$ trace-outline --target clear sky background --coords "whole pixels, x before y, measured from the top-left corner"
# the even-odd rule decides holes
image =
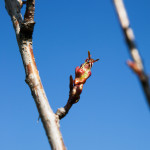
[[[57,108],[64,106],[67,101],[69,93],[69,78],[70,74],[74,75],[75,68],[85,61],[89,49],[94,59],[100,58],[100,61],[96,62],[92,69],[92,75],[87,81],[85,85],[79,102],[73,106],[68,115],[60,121],[62,135],[66,146],[68,150],[150,150],[150,112],[144,95],[138,79],[126,64],[126,60],[130,58],[118,20],[112,1],[113,0],[52,0],[38,1],[36,0],[35,17],[36,24],[33,36],[33,45],[35,58],[42,82],[44,87],[52,109],[56,112]],[[0,150],[50,150],[47,138],[41,122],[37,123],[38,116],[38,112],[30,91],[25,81],[25,74],[15,35],[11,21],[5,9],[4,1],[0,1],[0,13],[1,17],[0,30],[0,92]],[[146,72],[150,74],[150,0],[125,0],[125,4],[127,9],[131,24],[135,33],[136,41],[145,65]]]

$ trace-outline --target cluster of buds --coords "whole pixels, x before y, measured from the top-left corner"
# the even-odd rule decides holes
[[[85,61],[85,63],[84,63],[79,67],[80,66],[76,67],[75,72],[75,74],[74,87],[72,91],[72,96],[73,94],[76,98],[74,99],[76,99],[75,103],[78,102],[78,101],[80,97],[81,91],[82,93],[83,85],[86,81],[91,75],[91,69],[93,65],[93,63],[98,61],[100,59],[93,60],[95,59],[92,59],[89,50],[88,53],[88,57]]]
[[[81,92],[82,94],[83,86],[86,81],[91,75],[91,69],[93,65],[93,63],[99,60],[100,59],[93,60],[95,59],[92,59],[89,50],[88,52],[88,57],[85,61],[85,63],[83,63],[80,67],[76,67],[75,72],[75,79],[74,81],[71,75],[70,78],[70,87],[69,98],[67,103],[63,108],[59,108],[56,113],[57,116],[58,114],[59,119],[62,119],[68,112],[72,106],[73,104],[78,102],[80,98],[80,96]]]

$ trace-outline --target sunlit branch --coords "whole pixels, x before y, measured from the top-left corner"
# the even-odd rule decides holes
[[[21,10],[23,3],[21,0],[5,0],[5,4],[7,11],[10,16],[13,23],[14,28],[16,32],[17,41],[24,66],[26,77],[26,82],[29,86],[31,90],[32,95],[34,99],[40,116],[47,135],[49,143],[50,143],[52,150],[63,150],[67,149],[65,148],[61,133],[59,129],[59,125],[58,124],[56,115],[53,112],[50,106],[43,87],[35,61],[32,44],[32,36],[35,22],[34,21],[35,0],[27,0],[26,5],[26,10],[23,21],[20,9]]]
[[[145,72],[144,69],[143,63],[137,47],[135,43],[135,40],[133,31],[131,27],[130,28],[130,24],[125,7],[123,1],[124,0],[113,0],[116,10],[120,23],[122,29],[125,37],[126,42],[128,46],[130,54],[133,60],[134,61],[127,61],[128,66],[136,73],[139,78],[140,81],[142,86],[147,99],[147,101],[150,107],[150,87],[148,79],[148,77]]]

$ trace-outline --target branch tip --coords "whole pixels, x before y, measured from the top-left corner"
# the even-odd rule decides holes
[[[70,83],[69,85],[70,89],[69,94],[69,98],[66,105],[65,104],[64,108],[59,108],[56,113],[59,117],[59,119],[61,119],[66,116],[66,115],[69,111],[73,104],[77,103],[79,101],[81,93],[82,93],[83,87],[83,86],[88,78],[91,76],[91,70],[93,63],[99,60],[100,59],[93,60],[95,59],[92,59],[89,50],[88,53],[88,57],[85,61],[80,67],[76,67],[75,72],[75,79],[74,81],[72,75],[70,75]]]

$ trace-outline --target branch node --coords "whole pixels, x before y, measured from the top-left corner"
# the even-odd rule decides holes
[[[20,35],[21,40],[23,38],[28,39],[32,39],[32,36],[34,28],[35,22],[33,21],[29,21],[31,22],[24,22],[21,24]]]
[[[56,114],[59,118],[59,119],[63,118],[66,114],[66,112],[65,108],[62,107],[58,109],[56,113]]]

